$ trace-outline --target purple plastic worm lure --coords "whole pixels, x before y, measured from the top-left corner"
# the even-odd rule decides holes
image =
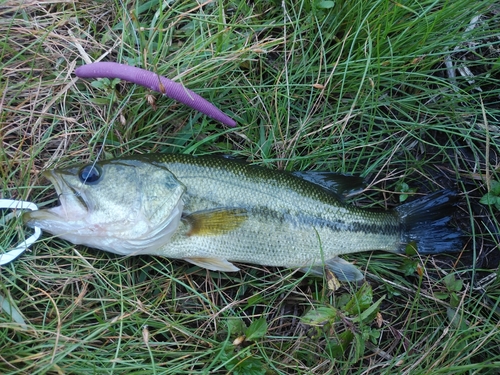
[[[98,62],[78,67],[75,71],[76,76],[83,78],[107,78],[112,79],[117,78],[143,86],[165,95],[190,107],[228,126],[232,127],[236,126],[236,121],[232,119],[211,103],[203,98],[199,95],[180,84],[150,71],[128,65],[111,62]]]

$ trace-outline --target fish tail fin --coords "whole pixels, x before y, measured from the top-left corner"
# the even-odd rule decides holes
[[[459,229],[451,227],[448,224],[451,219],[457,199],[457,193],[451,190],[442,190],[400,206],[395,209],[399,215],[404,228],[404,232],[402,245],[398,252],[404,253],[408,244],[415,243],[419,254],[433,254],[449,252],[457,252],[462,250],[463,242],[462,233]]]

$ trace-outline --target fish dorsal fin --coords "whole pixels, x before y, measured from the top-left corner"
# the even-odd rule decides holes
[[[193,257],[189,258],[184,258],[184,260],[200,267],[215,271],[234,272],[240,271],[238,270],[240,269],[230,262],[225,259],[221,258],[211,257]]]
[[[235,208],[222,208],[218,209],[199,211],[192,213],[184,217],[183,220],[188,223],[190,229],[185,233],[189,236],[197,235],[199,236],[218,235],[226,233],[239,227],[247,218],[247,212],[245,209]]]
[[[337,196],[337,198],[342,199],[351,195],[355,194],[360,191],[366,186],[364,178],[358,176],[344,175],[339,173],[315,171],[298,171],[291,174],[295,176],[312,183],[318,185]]]

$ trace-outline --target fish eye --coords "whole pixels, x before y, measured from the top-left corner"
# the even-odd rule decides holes
[[[79,178],[84,184],[91,185],[97,183],[100,179],[102,175],[102,169],[97,165],[88,165],[83,167],[82,167],[79,172]]]

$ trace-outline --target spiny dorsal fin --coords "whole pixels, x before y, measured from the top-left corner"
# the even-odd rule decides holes
[[[196,235],[200,236],[217,235],[226,233],[239,227],[247,218],[247,213],[246,209],[234,208],[228,209],[218,209],[194,212],[188,215],[183,219],[189,224],[190,228],[186,235],[190,236]]]

